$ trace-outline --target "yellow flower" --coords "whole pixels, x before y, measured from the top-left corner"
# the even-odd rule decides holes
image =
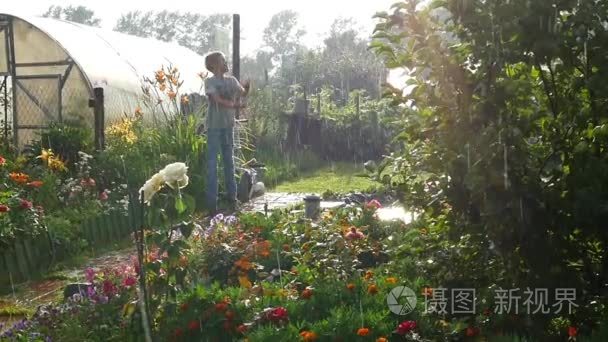
[[[49,158],[52,158],[54,155],[51,149],[42,149],[41,154],[36,158],[39,159],[40,159],[45,162],[48,162]]]
[[[114,137],[120,139],[128,144],[132,144],[136,142],[138,138],[134,130],[135,119],[129,118],[124,118],[120,121],[115,123],[108,127],[107,132],[108,136]]]
[[[48,166],[51,170],[60,171],[67,171],[67,169],[64,162],[59,158],[57,157],[53,157],[48,159]]]

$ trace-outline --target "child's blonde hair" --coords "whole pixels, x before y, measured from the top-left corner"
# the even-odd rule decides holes
[[[212,68],[219,62],[221,56],[225,58],[223,53],[219,51],[214,51],[209,53],[205,56],[205,65],[206,69],[212,72]]]

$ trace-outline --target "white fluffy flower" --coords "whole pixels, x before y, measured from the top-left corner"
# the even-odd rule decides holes
[[[161,189],[165,182],[164,170],[157,173],[148,180],[143,186],[140,190],[140,193],[143,189],[144,203],[148,203],[155,194]]]
[[[178,188],[183,188],[188,185],[189,177],[187,176],[187,172],[188,168],[185,163],[178,162],[167,165],[163,170],[165,183],[173,189]]]

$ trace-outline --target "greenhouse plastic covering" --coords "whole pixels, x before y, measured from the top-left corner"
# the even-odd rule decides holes
[[[17,66],[16,71],[16,109],[18,123],[28,129],[44,126],[54,120],[79,119],[92,126],[94,121],[92,109],[88,105],[95,87],[104,87],[106,124],[115,120],[126,113],[133,113],[137,107],[141,107],[143,78],[154,79],[154,72],[165,66],[172,66],[178,68],[183,85],[180,89],[180,95],[201,94],[203,83],[199,74],[204,71],[204,58],[187,48],[149,38],[141,38],[103,29],[50,18],[19,16],[0,13],[0,17],[12,17],[15,49],[15,60],[17,64],[28,63],[69,62],[62,65],[42,66]],[[0,74],[8,73],[7,52],[4,29],[0,34]],[[73,67],[69,67],[70,60],[76,63]],[[31,134],[20,132],[23,137]],[[60,82],[64,83],[62,91]]]

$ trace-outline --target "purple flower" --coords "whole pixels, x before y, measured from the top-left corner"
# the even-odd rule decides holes
[[[229,215],[231,216],[227,216],[224,220],[225,223],[229,225],[233,225],[237,223],[238,221],[237,217],[233,215]]]
[[[95,270],[89,267],[85,271],[85,277],[88,282],[93,283],[95,278],[96,273]]]
[[[90,299],[91,298],[96,294],[95,288],[92,286],[88,286],[87,289],[87,295]]]

